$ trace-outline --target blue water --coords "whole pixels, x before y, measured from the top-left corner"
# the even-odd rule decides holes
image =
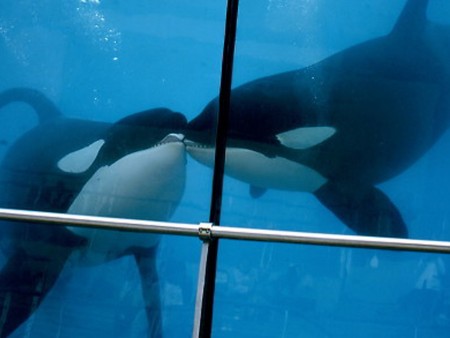
[[[146,108],[167,107],[193,118],[218,92],[220,75],[225,7],[225,1],[200,0],[193,2],[178,0],[157,1],[117,0],[18,1],[4,0],[0,4],[0,91],[17,86],[37,88],[47,94],[67,116],[103,121],[112,121]],[[450,258],[444,255],[228,241],[222,241],[220,246],[214,328],[215,337],[450,337]],[[405,0],[259,0],[241,2],[234,79],[234,86],[262,76],[306,66],[344,48],[389,32]],[[18,330],[14,337],[143,337],[147,328],[136,268],[131,258],[124,258],[104,265],[88,268],[66,267],[56,285],[34,316]],[[399,208],[413,238],[441,240],[450,240],[449,208],[450,136],[448,132],[426,155],[404,173],[381,186]],[[235,226],[348,234],[349,230],[310,195],[294,192],[269,191],[260,199],[252,199],[245,184],[226,177],[224,191],[222,223]],[[187,337],[191,335],[201,241],[193,238],[163,236],[159,254],[164,330],[167,337]],[[208,219],[211,171],[188,158],[188,179],[185,195],[171,221],[199,223]],[[32,112],[26,105],[16,104],[4,108],[0,116],[0,151],[2,155],[13,141],[36,122]],[[429,15],[433,20],[448,23],[450,5],[444,0],[431,0]]]

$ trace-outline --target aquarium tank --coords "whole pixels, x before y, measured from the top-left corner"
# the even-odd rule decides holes
[[[2,0],[0,10],[0,337],[76,338],[81,337],[215,337],[305,338],[375,337],[450,337],[450,156],[450,2],[443,0],[196,0],[65,0]]]

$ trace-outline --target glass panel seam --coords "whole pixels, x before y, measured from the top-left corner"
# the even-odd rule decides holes
[[[223,51],[219,101],[219,109],[217,121],[215,152],[209,222],[215,225],[219,225],[220,223],[222,200],[226,148],[230,107],[235,45],[239,0],[227,0]],[[202,259],[200,263],[200,272],[204,273],[199,275],[199,286],[203,289],[197,289],[196,309],[193,336],[195,338],[202,338],[211,337],[212,332],[213,310],[217,264],[218,249],[219,243],[217,239],[208,238],[204,241],[202,249]]]

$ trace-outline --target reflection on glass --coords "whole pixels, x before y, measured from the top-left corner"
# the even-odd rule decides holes
[[[101,216],[171,221],[198,222],[207,218],[208,210],[210,174],[189,175],[193,169],[185,153],[184,134],[190,114],[204,104],[204,95],[216,96],[219,77],[224,9],[220,4],[212,7],[209,3],[190,5],[180,0],[167,3],[113,2],[76,0],[68,2],[46,1],[3,2],[0,6],[0,52],[2,56],[0,98],[1,115],[5,117],[0,128],[0,207]],[[3,267],[0,273],[0,336],[15,335],[47,336],[50,331],[66,337],[95,336],[153,336],[185,336],[191,329],[199,242],[163,236],[92,229],[2,222],[1,232]]]
[[[276,58],[268,60],[264,50],[279,37],[279,72],[268,76],[259,75],[234,89],[232,95],[227,152],[226,173],[231,177],[249,184],[250,197],[263,199],[268,189],[306,192],[311,194],[351,231],[357,234],[390,237],[411,237],[410,228],[392,197],[377,186],[402,174],[426,154],[441,137],[448,127],[450,105],[447,90],[449,84],[448,41],[450,34],[449,25],[437,25],[428,19],[428,2],[410,0],[405,3],[403,9],[391,8],[396,17],[378,21],[381,33],[372,37],[369,31],[363,42],[355,38],[352,47],[342,47],[330,56],[312,62],[308,66],[286,71],[285,49],[292,49],[289,40],[294,33],[304,37],[297,49],[299,64],[309,59],[308,49],[321,42],[321,35],[336,34],[330,31],[319,32],[321,17],[311,23],[310,33],[307,26],[283,33],[275,30],[271,20],[274,16],[291,15],[290,8],[306,18],[316,15],[315,11],[336,13],[336,9],[329,5],[308,2],[292,9],[289,1],[272,1],[270,6],[246,3],[240,10],[241,25],[238,33],[236,78],[241,81],[243,65],[253,61],[263,67],[269,63],[276,64]],[[218,99],[210,102],[199,116],[189,123],[192,133],[187,151],[198,161],[209,166],[213,164],[211,131],[217,121]],[[353,14],[378,20],[376,8],[368,13],[361,8],[361,12]],[[260,29],[261,33],[255,37],[255,29]],[[291,22],[280,17],[279,22]],[[254,45],[252,53],[247,50]]]

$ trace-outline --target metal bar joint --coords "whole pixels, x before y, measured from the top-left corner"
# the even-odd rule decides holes
[[[198,230],[198,234],[199,238],[203,241],[211,241],[212,237],[212,231],[213,223],[208,223],[204,222],[206,223],[200,223]]]

